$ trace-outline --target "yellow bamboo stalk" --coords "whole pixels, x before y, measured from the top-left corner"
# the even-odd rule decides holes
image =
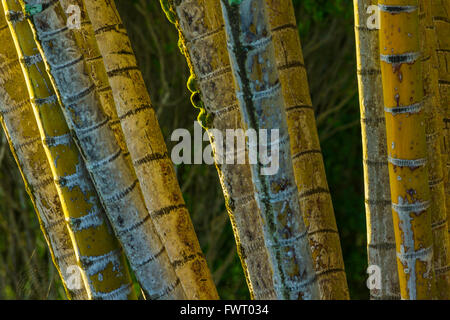
[[[83,160],[73,140],[42,60],[37,48],[31,28],[21,13],[20,4],[15,0],[2,0],[7,16],[8,23],[19,57],[32,102],[33,108],[49,163],[51,168],[71,236],[88,293],[90,299],[136,299],[128,269],[121,247],[114,236],[92,182],[87,171]]]
[[[292,1],[266,0],[268,17],[274,44],[276,61],[285,104],[290,140],[291,152],[295,178],[298,190],[301,210],[308,232],[312,255],[320,292],[321,300],[336,300],[349,299],[349,295],[341,247],[330,192],[328,187],[316,124],[303,57]]]
[[[218,299],[218,295],[196,235],[177,180],[151,101],[140,71],[129,40],[113,1],[99,0],[84,0],[108,74],[121,124],[134,166],[143,191],[145,202],[151,212],[151,216],[157,230],[165,246],[172,264],[189,299]]]
[[[430,0],[431,2],[434,28],[437,40],[436,51],[438,62],[437,66],[439,71],[439,85],[440,111],[443,121],[441,125],[443,129],[442,156],[442,161],[444,173],[444,181],[446,201],[448,231],[450,234],[450,155],[450,98],[450,14],[450,0]]]
[[[440,106],[438,82],[438,74],[436,50],[436,36],[433,23],[431,11],[431,1],[427,0],[419,0],[420,8],[419,12],[421,35],[421,49],[423,54],[422,61],[422,74],[424,86],[424,106],[426,122],[426,132],[428,153],[428,179],[429,183],[431,200],[430,206],[432,225],[434,258],[434,267],[436,279],[437,298],[443,300],[448,300],[450,293],[450,254],[448,238],[448,233],[443,166],[442,160],[441,143],[443,137],[440,123],[442,123],[442,116],[440,112]]]
[[[84,160],[116,234],[120,241],[146,297],[150,299],[185,299],[185,293],[170,261],[166,249],[157,233],[145,203],[140,185],[129,157],[124,153],[114,132],[110,126],[110,120],[102,105],[76,37],[67,25],[67,18],[59,1],[45,0],[19,0],[25,12],[43,58],[58,99],[63,107],[64,115],[71,130],[76,138],[77,145],[82,153]]]
[[[395,239],[392,218],[390,189],[386,187],[389,183],[389,175],[387,158],[385,121],[381,74],[379,56],[379,33],[376,26],[368,24],[372,11],[368,10],[372,6],[376,6],[379,0],[354,0],[357,69],[359,90],[362,137],[366,213],[368,265],[379,267],[381,272],[381,288],[370,288],[371,299],[382,300],[396,300],[400,298],[396,260]]]
[[[390,183],[400,288],[402,299],[432,299],[434,291],[433,250],[433,240],[431,231],[430,196],[427,168],[427,148],[425,130],[425,115],[423,109],[423,100],[424,96],[422,78],[419,33],[418,0],[380,0],[380,54],[385,112]]]
[[[56,187],[53,181],[52,173],[41,141],[38,127],[34,115],[26,84],[15,48],[5,17],[2,3],[0,2],[0,56],[0,119],[11,149],[25,183],[26,190],[30,197],[38,217],[41,229],[48,245],[53,262],[60,276],[68,298],[76,300],[88,299],[87,292],[83,283],[75,285],[71,281],[73,266],[77,266],[75,251],[67,227]]]
[[[216,157],[215,161],[225,200],[225,204],[231,221],[238,252],[252,299],[276,299],[272,278],[272,271],[264,241],[260,212],[254,197],[250,166],[248,160],[248,153],[245,154],[245,164],[228,164],[217,159],[217,150],[220,150],[214,138],[214,129],[225,133],[227,129],[234,130],[243,128],[238,103],[234,90],[233,80],[227,48],[225,31],[221,14],[220,1],[198,0],[185,0],[177,2],[162,0],[161,5],[168,18],[175,26],[179,32],[179,46],[187,61],[191,74],[188,85],[192,93],[192,100],[197,108],[203,104],[203,109],[198,118],[207,131]]]

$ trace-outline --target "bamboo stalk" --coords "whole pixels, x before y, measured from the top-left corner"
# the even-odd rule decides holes
[[[300,203],[300,207],[307,230],[321,298],[323,300],[342,300],[349,299],[349,294],[338,230],[336,223],[332,201],[327,181],[316,124],[302,52],[292,1],[266,0],[268,17],[274,44],[276,61],[285,104],[290,141],[291,153],[294,172]]]
[[[450,258],[445,193],[444,178],[441,147],[441,142],[443,137],[440,123],[442,123],[442,116],[440,112],[440,107],[438,81],[438,74],[436,50],[436,38],[431,11],[431,1],[427,0],[419,0],[420,8],[419,15],[422,38],[421,41],[421,49],[423,54],[422,61],[423,68],[422,73],[424,85],[424,106],[426,121],[426,131],[428,154],[428,179],[430,190],[431,202],[430,206],[433,238],[433,253],[437,290],[437,298],[441,300],[448,300],[450,293]]]
[[[425,130],[425,115],[423,109],[424,98],[421,65],[418,5],[417,0],[380,0],[380,54],[387,135],[387,142],[391,195],[400,288],[402,299],[430,299],[434,297],[433,242],[431,229],[430,192],[428,184],[427,159],[427,150]]]
[[[68,299],[81,300],[88,298],[87,292],[82,282],[81,287],[72,285],[71,280],[71,266],[78,266],[71,238],[67,229],[59,198],[48,161],[41,141],[38,127],[33,112],[26,84],[5,17],[3,7],[0,1],[0,40],[2,44],[0,48],[0,114],[2,125],[10,147],[25,183],[25,187],[35,209],[45,239],[49,248],[53,263],[62,280]]]
[[[377,28],[369,28],[367,24],[369,17],[368,10],[370,6],[377,5],[378,0],[354,0],[356,50],[361,122],[363,154],[367,240],[368,265],[381,268],[381,288],[374,287],[370,291],[371,299],[378,300],[395,300],[400,299],[399,281],[396,261],[395,240],[392,217],[390,190],[387,186],[389,182],[389,175],[387,157],[386,130],[379,53],[379,32]]]
[[[32,102],[33,108],[49,163],[51,168],[74,247],[77,255],[88,294],[90,299],[136,299],[127,265],[120,246],[113,234],[99,199],[81,156],[72,139],[70,133],[41,57],[37,49],[30,26],[19,13],[21,8],[19,3],[15,0],[3,0],[3,4],[7,14],[8,23],[19,57]]]
[[[103,55],[121,124],[134,166],[143,192],[145,203],[150,211],[153,222],[167,250],[168,255],[173,266],[189,299],[219,299],[218,294],[199,243],[187,209],[153,108],[146,87],[139,69],[129,40],[113,1],[99,0],[84,0],[94,28],[100,51]]]
[[[90,75],[75,36],[66,26],[66,17],[59,1],[45,0],[21,0],[38,44],[39,50],[42,54],[54,88],[63,107],[64,115],[70,128],[76,137],[75,141],[81,151],[86,164],[115,232],[121,243],[144,293],[148,299],[183,299],[185,294],[169,260],[166,249],[157,234],[145,205],[140,185],[129,158],[125,156],[116,137],[110,126],[110,120],[104,111]]]
[[[442,115],[442,122],[440,126],[443,130],[442,149],[442,161],[444,173],[444,182],[446,202],[447,222],[448,231],[450,234],[450,155],[450,126],[449,122],[450,116],[450,70],[449,66],[450,56],[450,0],[430,0],[434,27],[437,42],[436,49],[436,53],[438,61],[439,79],[440,114]]]
[[[170,21],[175,24],[180,36],[179,45],[182,52],[186,58],[191,74],[188,86],[192,93],[192,101],[198,103],[193,106],[200,106],[199,99],[204,108],[200,114],[199,120],[206,129],[208,133],[215,157],[215,162],[223,192],[226,206],[233,230],[238,252],[252,299],[275,299],[276,295],[274,290],[272,278],[272,271],[267,251],[264,244],[264,239],[259,211],[253,192],[253,185],[247,150],[245,152],[245,164],[230,164],[225,161],[220,161],[218,152],[222,146],[216,145],[220,142],[214,139],[214,130],[222,131],[243,129],[238,103],[232,84],[233,80],[226,44],[226,38],[219,1],[199,0],[184,0],[177,3],[162,0],[161,5]],[[233,148],[238,154],[237,146],[233,143]]]
[[[289,137],[284,108],[284,102],[276,66],[275,51],[271,36],[264,0],[221,0],[230,59],[234,77],[237,95],[243,120],[247,128],[257,130],[278,130],[279,136],[274,139],[274,132],[270,131],[271,142],[266,144],[273,154],[279,147],[279,166],[277,171],[265,175],[260,156],[256,165],[251,165],[256,200],[261,212],[265,241],[272,264],[274,285],[278,298],[291,299],[319,299],[319,293],[306,231],[299,205],[298,191],[295,182],[289,144]]]

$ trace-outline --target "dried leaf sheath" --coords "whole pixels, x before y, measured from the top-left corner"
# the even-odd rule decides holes
[[[261,157],[256,165],[251,166],[256,199],[261,212],[266,246],[272,263],[274,284],[278,298],[291,299],[319,299],[319,293],[305,226],[300,212],[297,187],[294,180],[284,102],[275,61],[275,51],[269,27],[264,0],[250,0],[236,1],[222,0],[222,6],[230,58],[235,81],[236,91],[244,122],[247,128],[258,130],[278,130],[280,136],[276,139],[272,139],[273,132],[268,133],[270,142],[258,141],[272,150],[279,147],[279,166],[273,174],[266,175],[262,173]]]
[[[236,96],[234,91],[233,80],[226,43],[226,38],[221,9],[219,1],[199,0],[184,0],[177,3],[161,1],[162,8],[180,32],[180,48],[185,56],[191,71],[191,76],[188,86],[193,93],[193,102],[201,98],[205,108],[205,118],[210,119],[206,128],[214,151],[219,149],[213,136],[214,129],[225,133],[227,129],[242,129],[241,117]],[[232,224],[238,252],[246,278],[251,297],[255,299],[272,299],[276,297],[272,280],[272,271],[264,241],[261,221],[258,208],[254,197],[250,166],[248,162],[248,154],[245,154],[246,164],[228,164],[223,160],[221,164],[216,157],[215,162],[225,199],[227,210]]]
[[[45,1],[31,0],[26,2],[25,8],[30,17],[29,22],[32,27],[38,42],[39,50],[43,55],[45,62],[58,96],[62,103],[65,116],[70,128],[76,136],[76,141],[81,151],[115,232],[121,243],[137,278],[147,298],[152,299],[181,299],[185,297],[184,292],[168,258],[167,253],[154,227],[144,202],[139,182],[129,159],[125,156],[109,124],[110,120],[102,108],[93,80],[86,70],[88,70],[74,35],[66,26],[66,18],[59,1]]]
[[[0,1],[0,62],[0,112],[2,125],[9,142],[10,147],[24,180],[26,188],[37,214],[42,232],[49,247],[53,262],[61,277],[68,299],[81,300],[89,298],[83,283],[80,289],[76,289],[70,282],[71,272],[70,267],[77,265],[73,244],[66,226],[64,215],[48,161],[41,141],[38,127],[35,119],[27,89],[13,41],[5,17],[3,7]]]
[[[391,201],[389,183],[389,175],[387,157],[387,149],[383,94],[379,56],[379,31],[375,26],[368,28],[368,10],[369,6],[378,4],[378,0],[354,0],[356,49],[361,121],[362,137],[366,213],[368,265],[380,267],[381,277],[381,289],[373,288],[371,292],[371,299],[392,300],[400,299],[400,292],[396,260],[395,239],[392,218]]]
[[[428,184],[427,159],[427,149],[425,131],[425,116],[423,108],[423,89],[419,35],[418,0],[380,0],[380,53],[386,125],[390,183],[394,229],[396,242],[397,260],[401,295],[402,299],[431,299],[434,293],[433,242],[431,230],[430,193]]]
[[[63,115],[35,42],[29,25],[20,13],[20,5],[14,0],[4,0],[3,3],[6,10],[10,28],[32,100],[35,115],[53,175],[75,249],[88,294],[90,299],[136,299],[127,266],[119,244],[113,234],[99,199],[80,154],[73,141]]]
[[[315,117],[309,92],[309,88],[292,1],[266,0],[268,16],[275,49],[276,62],[285,103],[294,173],[299,195],[300,207],[307,229],[321,300],[336,300],[349,299],[349,295],[340,242],[332,201],[328,186],[316,125]]]
[[[203,253],[202,252],[179,186],[173,166],[151,103],[149,95],[137,63],[129,40],[113,1],[99,0],[85,0],[85,4],[91,19],[100,50],[103,56],[126,141],[144,196],[145,202],[150,212],[157,231],[166,247],[168,255],[174,268],[189,299],[218,299],[218,295]]]
[[[434,267],[436,279],[437,298],[441,300],[448,300],[450,293],[450,254],[448,238],[447,215],[446,211],[445,192],[441,146],[442,136],[442,132],[440,124],[442,121],[442,116],[440,112],[440,107],[438,81],[438,73],[436,51],[436,36],[433,23],[431,11],[431,0],[419,0],[420,9],[419,13],[420,21],[422,60],[422,74],[424,86],[424,107],[426,122],[426,128],[428,163],[428,178],[430,190],[430,197],[431,201],[430,205],[433,240],[433,251]]]

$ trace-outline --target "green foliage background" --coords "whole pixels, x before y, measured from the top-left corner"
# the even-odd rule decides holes
[[[368,299],[368,291],[365,285],[367,264],[361,140],[357,91],[352,2],[348,0],[293,0],[307,68],[311,93],[316,113],[328,180],[333,199],[345,262],[346,270],[352,299]],[[61,283],[52,264],[36,219],[23,188],[23,184],[3,138],[0,152],[0,299],[63,299],[64,295]],[[186,87],[188,72],[184,58],[179,51],[177,45],[178,36],[174,26],[168,22],[159,6],[159,0],[116,0],[119,9],[137,55],[139,63],[151,95],[169,150],[174,144],[169,138],[175,128],[185,128],[192,130],[198,111],[189,103],[189,93]],[[221,297],[225,299],[248,299],[249,295],[236,250],[232,231],[225,208],[222,194],[215,167],[204,165],[181,165],[176,168],[182,190]]]

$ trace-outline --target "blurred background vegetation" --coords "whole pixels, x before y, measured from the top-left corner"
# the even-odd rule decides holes
[[[294,0],[299,31],[301,37],[313,103],[315,108],[325,163],[343,250],[347,275],[352,299],[368,299],[368,291],[365,285],[367,264],[362,159],[356,74],[352,2],[347,0]],[[65,299],[65,294],[56,271],[53,266],[36,218],[19,174],[4,137],[0,137],[0,299]],[[192,131],[197,112],[189,102],[189,93],[186,87],[188,72],[184,58],[180,53],[177,46],[178,35],[174,27],[165,18],[157,0],[115,0],[131,39],[154,104],[169,150],[175,143],[170,141],[171,132],[177,128],[186,128]],[[176,168],[180,184],[201,244],[204,250],[221,298],[226,299],[248,299],[249,295],[241,267],[215,167],[206,165],[181,165]]]

